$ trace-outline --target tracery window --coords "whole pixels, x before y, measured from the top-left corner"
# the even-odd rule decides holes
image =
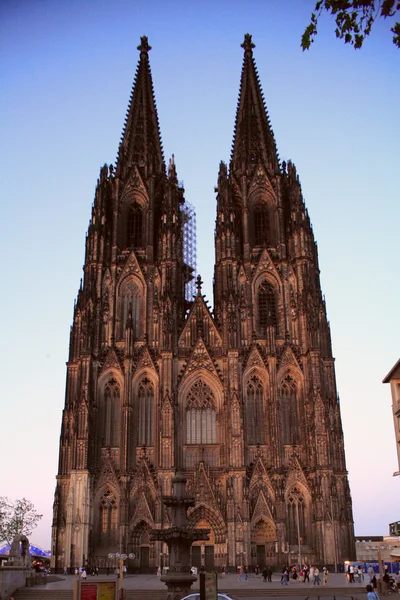
[[[268,326],[277,326],[276,302],[274,290],[272,286],[268,281],[264,280],[259,287],[258,296],[259,331],[261,335],[265,335]]]
[[[120,387],[115,379],[111,378],[107,383],[104,388],[102,403],[100,411],[100,415],[102,430],[102,443],[103,447],[115,447],[119,446],[120,438]]]
[[[265,444],[265,416],[263,396],[263,386],[258,377],[255,375],[247,382],[246,393],[246,413],[248,444]]]
[[[108,488],[104,493],[100,501],[100,532],[101,542],[107,544],[115,544],[117,541],[118,515],[118,505],[114,494]]]
[[[270,242],[270,224],[268,216],[268,207],[266,203],[261,201],[258,201],[254,208],[253,214],[254,218],[254,242],[256,246],[261,246]]]
[[[217,440],[216,429],[216,418],[215,401],[213,393],[208,385],[201,380],[199,380],[192,386],[187,397],[186,404],[186,444],[215,444]]]
[[[127,245],[136,248],[141,248],[143,244],[143,211],[140,205],[136,202],[130,206],[128,210],[127,221]]]
[[[298,423],[298,414],[297,391],[296,383],[289,374],[282,382],[280,387],[281,409],[283,444],[297,444],[299,440]]]
[[[139,338],[141,334],[141,317],[143,302],[141,287],[133,278],[130,278],[121,285],[119,296],[119,298],[120,339],[124,339],[127,323],[129,318],[131,322],[134,338]]]
[[[144,378],[140,383],[138,387],[138,420],[139,424],[138,439],[138,445],[143,446],[154,446],[154,410],[155,406],[154,397],[154,388],[152,383],[148,378]]]
[[[299,535],[301,543],[307,543],[307,531],[306,508],[306,503],[302,492],[296,487],[294,487],[288,496],[287,505],[287,526],[288,540],[290,544],[298,544]]]

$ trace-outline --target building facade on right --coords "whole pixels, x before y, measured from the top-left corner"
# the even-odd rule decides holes
[[[384,379],[382,383],[390,383],[392,398],[392,409],[395,434],[398,463],[398,470],[395,474],[400,476],[400,358]]]

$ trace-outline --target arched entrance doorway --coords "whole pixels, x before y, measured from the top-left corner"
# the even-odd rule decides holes
[[[275,525],[270,519],[260,519],[252,526],[251,533],[251,564],[254,566],[258,565],[261,568],[266,565],[273,565],[276,560],[276,543],[277,537]]]
[[[214,570],[214,554],[215,538],[213,530],[209,523],[203,519],[196,524],[195,529],[210,529],[209,540],[205,541],[197,541],[193,543],[191,551],[191,564],[199,569],[203,564],[207,570]]]
[[[149,532],[150,528],[147,522],[142,521],[136,525],[130,534],[130,543],[129,552],[133,552],[135,554],[135,558],[130,565],[128,564],[129,571],[133,570],[135,571],[139,570],[142,574],[154,569],[154,542],[150,541]]]

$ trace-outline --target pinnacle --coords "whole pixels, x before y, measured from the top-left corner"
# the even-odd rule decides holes
[[[251,34],[246,34],[242,46],[244,50],[244,55],[234,131],[231,160],[234,171],[246,172],[260,162],[271,175],[279,171],[279,161],[274,136],[266,108],[259,78],[253,55],[254,46]]]
[[[128,109],[123,127],[120,146],[118,154],[118,172],[124,175],[130,166],[135,164],[144,170],[146,174],[165,171],[164,162],[158,118],[148,53],[151,49],[147,36],[142,36],[139,48],[140,56],[128,105]]]

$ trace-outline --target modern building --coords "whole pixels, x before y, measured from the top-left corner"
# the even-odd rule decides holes
[[[400,475],[400,358],[384,379],[382,383],[390,383],[392,399],[392,408],[397,452],[398,464],[398,470],[396,475]]]
[[[400,555],[400,541],[398,536],[394,535],[387,536],[355,536],[356,557],[358,562],[373,563],[378,562],[378,558],[385,563],[392,562],[399,559],[395,557]]]
[[[150,530],[170,525],[170,517],[162,502],[162,494],[171,494],[171,480],[177,467],[187,474],[187,489],[197,503],[190,513],[191,526],[210,528],[209,541],[193,545],[192,564],[209,566],[280,564],[293,559],[332,563],[355,558],[352,510],[330,332],[320,283],[317,248],[295,165],[280,162],[254,59],[252,38],[248,33],[242,45],[244,55],[230,163],[220,163],[217,186],[213,312],[205,301],[199,276],[194,297],[186,297],[194,272],[193,227],[187,227],[194,210],[186,204],[173,159],[165,167],[146,37],[141,38],[140,57],[115,167],[104,165],[100,171],[87,237],[83,282],[78,292],[71,331],[53,523],[52,550],[56,569],[78,566],[87,560],[104,567],[111,552],[133,554],[127,568],[145,571],[168,561],[166,545],[151,540]]]

